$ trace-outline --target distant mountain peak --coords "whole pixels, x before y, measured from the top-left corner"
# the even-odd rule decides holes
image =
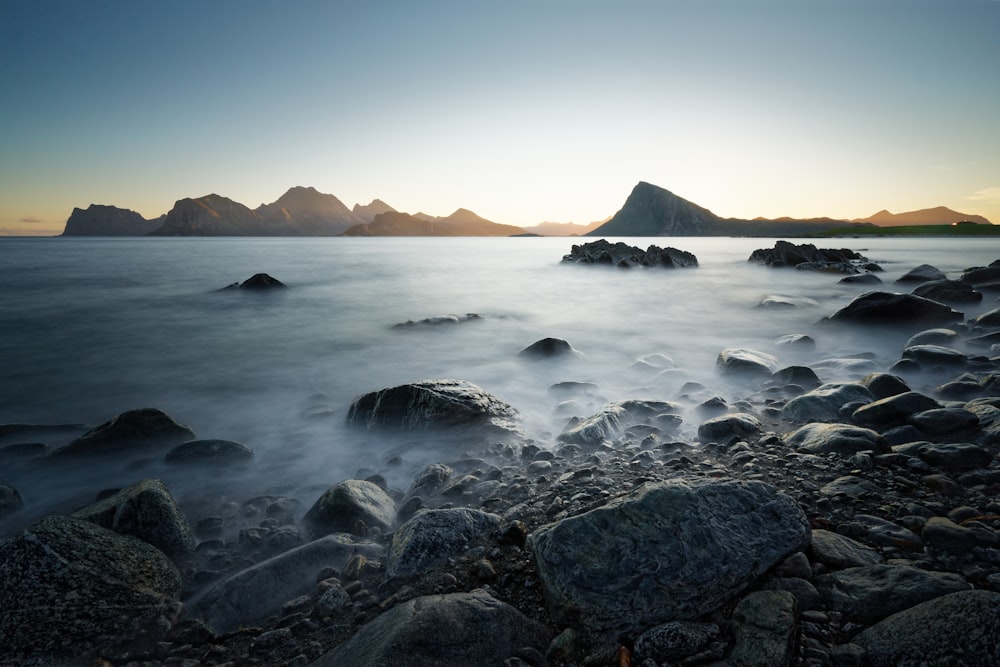
[[[714,213],[674,194],[668,190],[641,180],[633,189],[622,208],[606,223],[589,233],[587,235],[630,236],[695,236],[709,234],[709,227],[720,219]]]
[[[944,206],[935,207],[894,214],[884,209],[868,217],[855,219],[851,222],[867,222],[882,226],[938,225],[947,225],[962,221],[970,221],[982,224],[992,224],[985,217],[977,215],[958,212]]]

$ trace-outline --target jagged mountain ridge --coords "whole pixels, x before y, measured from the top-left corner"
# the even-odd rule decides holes
[[[883,227],[921,225],[948,225],[964,221],[970,221],[979,224],[991,224],[984,216],[962,213],[943,206],[894,214],[884,209],[866,218],[855,219],[851,222],[869,222]]]
[[[382,213],[375,216],[372,222],[353,226],[344,232],[344,236],[508,236],[526,233],[523,228],[491,222],[466,209],[458,209],[448,217],[435,217],[419,214],[412,215],[394,211]]]
[[[74,208],[66,223],[62,236],[131,236],[146,235],[158,228],[163,223],[163,216],[148,221],[135,211],[106,205],[91,204],[87,209]]]

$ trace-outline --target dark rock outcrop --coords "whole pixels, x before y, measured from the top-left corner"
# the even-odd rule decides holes
[[[771,249],[757,249],[752,252],[747,261],[763,264],[772,267],[797,267],[804,264],[815,265],[808,268],[815,269],[835,270],[844,273],[858,273],[860,266],[870,264],[870,260],[857,252],[847,249],[820,249],[811,244],[802,244],[798,245],[779,239]]]
[[[111,206],[92,204],[85,210],[75,207],[66,223],[62,236],[143,236],[152,232],[160,226],[162,219],[147,220],[138,213],[134,211]]]
[[[628,428],[647,421],[655,421],[662,415],[676,415],[679,409],[677,405],[668,402],[639,400],[632,399],[609,404],[599,412],[585,419],[570,423],[557,438],[563,442],[590,445],[595,445],[605,440],[612,440],[620,435]]]
[[[965,315],[945,305],[929,299],[910,294],[873,291],[860,295],[826,320],[836,322],[849,322],[858,324],[897,325],[909,325],[946,324],[962,320]]]
[[[401,577],[411,577],[462,553],[478,540],[498,530],[502,524],[499,516],[478,510],[463,508],[451,508],[420,512],[397,529],[393,535],[386,559],[386,577],[390,579]]]
[[[166,463],[177,464],[225,465],[244,463],[252,459],[254,455],[253,450],[240,442],[218,439],[204,439],[200,440],[193,440],[176,445],[166,453],[164,459]]]
[[[314,539],[329,534],[339,532],[356,534],[359,521],[368,529],[375,528],[381,531],[390,531],[394,523],[396,510],[394,500],[378,485],[365,480],[349,479],[341,482],[331,487],[316,501],[303,518],[303,522]]]
[[[262,290],[278,288],[285,288],[286,286],[283,282],[265,273],[257,273],[238,285],[240,289],[255,290]]]
[[[77,457],[109,456],[147,454],[187,441],[195,439],[195,434],[190,428],[177,422],[161,411],[154,408],[142,408],[121,413],[102,425],[98,426],[61,448],[52,451],[47,458],[54,460],[64,460]]]
[[[596,241],[571,247],[571,252],[563,257],[562,262],[568,263],[613,265],[622,268],[643,267],[682,268],[693,268],[698,266],[697,258],[693,254],[670,247],[664,248],[651,244],[646,250],[621,242],[611,243],[603,239]]]
[[[639,182],[633,189],[621,209],[610,220],[588,234],[594,236],[696,236],[711,235],[714,225],[720,220],[714,213],[678,196],[667,190],[645,182]]]
[[[962,281],[942,279],[923,283],[914,288],[911,292],[918,296],[945,303],[977,303],[982,301],[983,297],[982,293],[975,290],[973,286]]]
[[[519,352],[520,357],[538,359],[571,356],[578,353],[567,340],[559,338],[548,337],[539,340],[533,343]]]
[[[941,271],[935,267],[927,264],[923,264],[912,269],[899,278],[896,282],[910,282],[923,283],[931,281],[942,281],[947,279],[947,276]]]

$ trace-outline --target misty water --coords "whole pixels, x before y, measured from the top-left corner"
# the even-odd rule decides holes
[[[902,343],[914,330],[835,328],[817,323],[871,286],[839,284],[840,275],[767,268],[746,262],[753,249],[773,246],[774,239],[682,238],[624,239],[632,245],[670,245],[696,254],[701,266],[686,270],[633,269],[560,264],[576,238],[91,239],[0,239],[0,361],[0,424],[99,424],[126,410],[153,406],[192,428],[198,437],[237,440],[256,450],[254,462],[225,472],[172,468],[153,458],[125,465],[75,466],[70,474],[36,466],[0,464],[0,481],[19,488],[27,508],[0,527],[0,535],[51,509],[68,510],[93,500],[95,492],[152,477],[163,478],[182,502],[212,489],[243,498],[266,493],[296,496],[308,507],[327,487],[347,477],[378,472],[404,491],[413,473],[429,461],[460,458],[462,451],[435,451],[433,436],[387,439],[347,428],[344,418],[353,399],[366,392],[421,379],[457,377],[479,385],[521,411],[527,434],[543,447],[552,447],[568,416],[591,414],[606,401],[633,398],[676,400],[684,387],[688,406],[716,393],[731,402],[748,393],[716,375],[715,358],[726,347],[748,347],[777,355],[783,365],[807,364],[825,381],[856,380],[871,370],[885,370],[899,359]],[[928,262],[956,278],[963,269],[1000,259],[1000,243],[991,239],[816,239],[820,247],[849,247],[882,264],[884,289],[910,291],[892,282],[909,269]],[[517,353],[539,338],[564,337],[580,354],[564,360],[529,361]],[[593,382],[599,389],[569,409],[549,386],[560,381]],[[286,283],[289,289],[264,292],[219,289],[263,271]],[[483,316],[459,324],[396,328],[394,324],[449,314]],[[816,340],[815,350],[774,345],[778,336],[805,332]],[[763,308],[759,303],[773,294],[792,298],[793,307]],[[700,419],[691,412],[678,436],[692,439]],[[964,310],[967,318],[997,306],[988,293],[983,303]],[[704,384],[704,391],[692,391],[689,380]],[[635,365],[653,354],[652,365]]]

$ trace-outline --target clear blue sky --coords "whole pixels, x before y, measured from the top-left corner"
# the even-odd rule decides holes
[[[371,2],[220,0],[152,2],[0,0],[0,230],[7,234],[60,232],[74,205],[115,204],[153,217],[168,211],[176,199],[218,193],[253,207],[276,199],[292,185],[311,185],[352,205],[381,198],[400,210],[445,215],[462,206],[498,222],[529,226],[544,220],[588,222],[614,214],[638,180],[650,181],[725,216],[862,217],[884,208],[897,212],[941,205],[1000,221],[1000,0],[550,0]]]

